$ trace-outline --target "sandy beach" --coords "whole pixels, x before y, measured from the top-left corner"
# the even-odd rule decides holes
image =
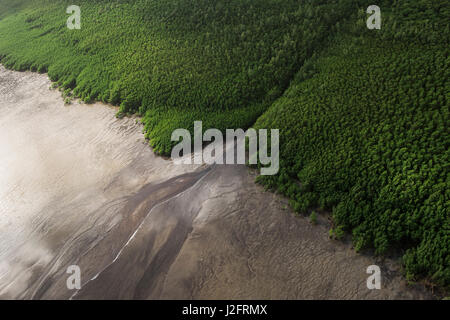
[[[254,184],[256,172],[242,165],[214,166],[178,165],[153,153],[142,133],[142,126],[136,117],[120,119],[115,118],[116,109],[102,104],[84,104],[77,102],[66,106],[59,91],[50,89],[51,83],[46,75],[27,72],[15,72],[0,68],[0,299],[430,299],[434,296],[419,284],[408,285],[401,274],[399,263],[389,258],[380,258],[355,252],[350,241],[336,241],[328,238],[330,223],[325,215],[319,215],[318,225],[312,225],[307,217],[297,217],[289,207],[287,200]],[[382,269],[382,290],[368,290],[366,267],[376,264]],[[66,269],[71,265],[80,266],[82,286],[80,290],[68,290]]]

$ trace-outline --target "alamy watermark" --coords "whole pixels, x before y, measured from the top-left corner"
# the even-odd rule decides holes
[[[81,288],[81,271],[79,266],[75,265],[70,265],[67,269],[66,273],[70,274],[66,281],[66,285],[69,290],[80,290]]]
[[[379,6],[375,5],[370,5],[365,12],[370,15],[366,22],[367,28],[371,30],[376,29],[378,30],[381,29],[381,10]],[[68,29],[72,30],[77,29],[77,30],[81,29],[81,8],[76,5],[71,5],[66,9],[66,13],[71,15],[67,20],[67,25]]]
[[[367,8],[367,14],[371,14],[366,22],[367,28],[371,30],[376,29],[378,30],[381,29],[381,10],[379,6],[376,5],[372,5]]]
[[[259,162],[262,166],[261,171],[261,175],[274,175],[278,173],[279,169],[279,129],[270,129],[270,154],[268,150],[268,130],[264,129],[256,130],[252,128],[245,132],[241,129],[226,129],[226,147],[224,150],[224,138],[222,132],[217,129],[207,129],[203,135],[202,121],[194,121],[194,139],[191,138],[191,133],[185,129],[177,129],[172,133],[171,140],[174,142],[179,142],[172,150],[171,156],[175,164],[246,164],[247,153],[246,150],[246,139],[248,139],[248,164],[255,165]],[[204,142],[211,142],[204,149],[203,146]],[[193,157],[190,156],[193,149]],[[194,144],[192,149],[192,139]]]
[[[379,266],[375,265],[372,265],[367,268],[366,272],[367,274],[371,274],[367,279],[366,285],[369,290],[373,290],[375,289],[380,290],[381,288],[381,270]]]
[[[375,5],[370,5],[365,12],[370,15],[366,22],[367,28],[372,30],[375,29],[381,29],[381,10],[379,6]],[[66,9],[66,13],[71,15],[67,20],[67,27],[72,30],[75,29],[81,29],[81,8],[76,5],[71,5]]]
[[[81,29],[81,9],[79,6],[75,5],[71,5],[66,9],[66,13],[71,15],[67,20],[67,28],[71,30],[77,29]]]

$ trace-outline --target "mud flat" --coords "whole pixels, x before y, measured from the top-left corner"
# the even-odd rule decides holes
[[[244,166],[180,166],[153,154],[143,138],[141,125],[133,118],[115,119],[115,109],[101,104],[86,105],[77,103],[66,107],[59,92],[48,88],[52,85],[45,75],[9,71],[0,67],[0,298],[7,299],[428,299],[434,297],[420,285],[407,285],[394,261],[355,253],[350,243],[332,241],[328,237],[329,222],[322,216],[315,227],[306,218],[296,217],[288,207],[285,199],[265,191],[254,183],[255,173]],[[368,290],[366,286],[366,268],[374,263],[382,268],[382,290]],[[69,265],[78,265],[81,270],[81,290],[69,290],[66,285]]]

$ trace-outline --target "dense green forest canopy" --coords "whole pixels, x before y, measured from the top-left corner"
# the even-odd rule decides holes
[[[148,113],[145,118],[151,144],[157,152],[168,154],[172,146],[169,136],[175,128],[192,127],[195,120],[207,113],[203,124],[221,129],[236,127],[250,127],[273,100],[281,95],[305,59],[310,56],[330,34],[330,27],[358,8],[349,0],[306,0],[186,0],[78,1],[82,14],[82,30],[68,30],[66,26],[66,9],[73,1],[38,1],[25,2],[25,9],[3,20],[2,28],[15,31],[0,34],[0,47],[4,65],[22,70],[48,71],[50,78],[65,88],[74,89],[74,94],[86,101],[100,100],[120,105],[122,113]]]
[[[450,284],[449,155],[449,31],[450,5],[447,0],[422,0],[378,1],[382,14],[382,30],[368,30],[366,8],[373,3],[363,0],[182,0],[76,1],[82,11],[82,30],[68,30],[66,9],[74,1],[54,0],[0,0],[0,63],[14,69],[47,72],[66,95],[73,95],[87,102],[98,100],[120,106],[119,115],[134,113],[142,114],[147,137],[157,153],[168,154],[173,145],[169,138],[175,128],[192,129],[194,121],[201,120],[204,128],[280,128],[280,173],[276,176],[258,178],[261,183],[288,196],[298,213],[320,208],[332,212],[334,222],[333,233],[340,236],[344,230],[352,233],[356,249],[373,248],[380,254],[394,248],[402,251],[406,276],[411,280],[425,278],[444,287]]]

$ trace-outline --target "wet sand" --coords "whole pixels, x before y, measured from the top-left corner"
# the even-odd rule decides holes
[[[329,222],[325,216],[320,216],[318,225],[311,225],[307,218],[295,216],[282,197],[265,191],[254,183],[256,173],[243,166],[181,166],[154,155],[143,138],[141,125],[134,118],[115,119],[116,109],[100,104],[87,105],[76,103],[65,107],[59,91],[49,89],[51,83],[45,75],[9,71],[0,67],[0,298],[7,299],[427,299],[433,296],[420,285],[408,286],[401,276],[397,262],[354,253],[350,242],[338,242],[328,238]],[[366,268],[374,263],[382,268],[382,290],[368,290],[366,286]],[[82,289],[68,290],[66,267],[77,264],[81,270]]]

